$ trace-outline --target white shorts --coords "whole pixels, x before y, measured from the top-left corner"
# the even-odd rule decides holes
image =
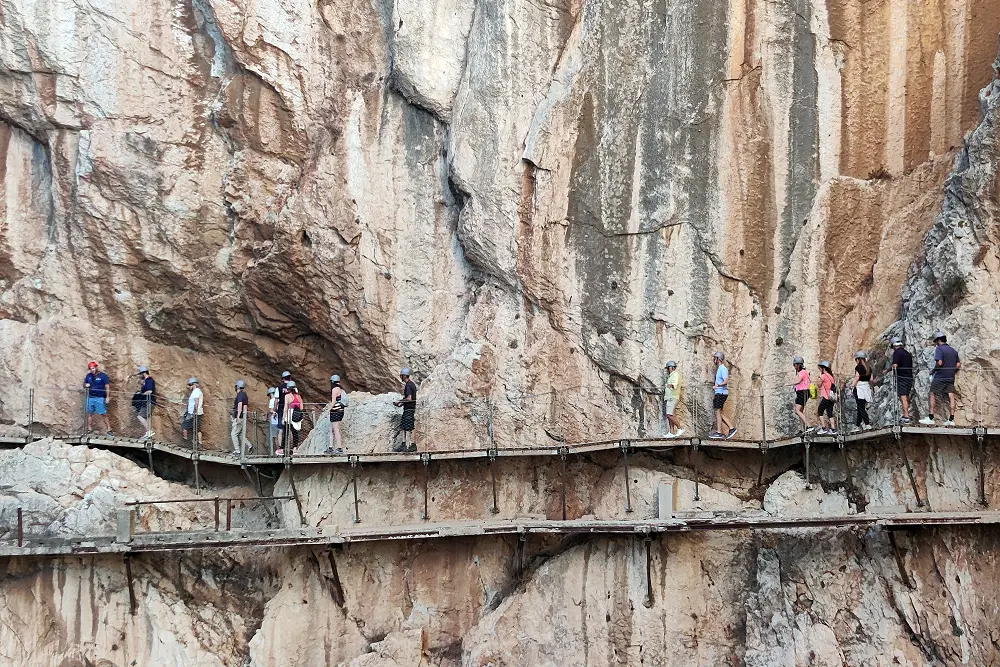
[[[677,399],[670,399],[665,401],[664,408],[665,414],[673,417],[678,401]]]

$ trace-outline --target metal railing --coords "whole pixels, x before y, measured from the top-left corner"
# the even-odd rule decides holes
[[[247,414],[234,426],[231,397],[205,396],[201,415],[189,415],[186,397],[158,395],[151,405],[131,392],[113,391],[104,406],[89,405],[84,389],[43,386],[27,389],[22,397],[12,396],[2,407],[12,414],[0,415],[8,424],[4,432],[13,438],[64,437],[112,437],[142,440],[151,432],[150,440],[190,451],[192,455],[205,453],[230,454],[242,460],[280,456],[322,455],[331,448],[328,405],[305,402],[296,423],[273,424],[265,405],[253,401]],[[416,408],[415,440],[424,452],[451,449],[504,450],[559,447],[580,444],[669,437],[662,390],[622,381],[616,384],[562,387],[530,394],[515,392],[422,401]],[[733,441],[769,443],[802,434],[802,424],[794,415],[794,372],[762,374],[733,371],[723,413],[736,430]],[[970,427],[1000,427],[1000,370],[973,367],[960,370],[954,384],[956,424]],[[352,416],[359,407],[349,405],[342,425],[346,452],[398,450],[402,440],[399,421],[402,410],[374,401],[366,406],[365,434],[353,432]],[[715,428],[712,384],[700,378],[683,378],[675,415],[685,438],[707,438]],[[867,403],[868,423],[873,429],[900,424],[899,377],[890,369],[875,369],[871,382],[872,400]],[[835,375],[840,397],[833,408],[839,433],[850,433],[861,423],[859,403],[849,387],[854,375]],[[910,405],[912,426],[927,415],[932,382],[926,370],[914,373]],[[808,400],[804,411],[809,426],[817,426],[818,397]],[[937,407],[949,405],[947,395],[936,398]],[[951,414],[939,413],[939,426]],[[374,408],[382,409],[377,420],[371,416]],[[813,371],[812,382],[818,385],[819,375]]]

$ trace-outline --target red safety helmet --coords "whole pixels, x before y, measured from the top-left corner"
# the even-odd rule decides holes
[[[88,369],[94,369],[98,367],[98,365],[96,361],[92,361],[88,363]]]

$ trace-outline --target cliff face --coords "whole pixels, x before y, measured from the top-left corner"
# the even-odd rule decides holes
[[[494,438],[546,438],[530,426],[548,416],[557,437],[581,439],[651,428],[651,390],[669,357],[700,380],[711,349],[727,349],[734,363],[734,387],[749,390],[752,372],[784,365],[788,356],[829,357],[845,368],[854,349],[871,345],[898,317],[898,291],[941,204],[941,184],[965,132],[977,123],[976,92],[989,80],[1000,9],[984,0],[854,2],[522,2],[246,3],[221,0],[110,2],[91,12],[73,3],[4,1],[0,46],[0,158],[3,194],[0,253],[5,386],[44,388],[68,384],[89,357],[101,358],[119,383],[138,362],[153,366],[166,393],[181,394],[185,378],[197,370],[211,399],[227,391],[235,377],[250,376],[255,391],[285,367],[294,368],[315,400],[334,371],[354,389],[387,391],[399,365],[412,365],[458,442],[476,440],[464,401],[490,399]],[[23,422],[26,398],[17,390],[2,403],[3,418]]]

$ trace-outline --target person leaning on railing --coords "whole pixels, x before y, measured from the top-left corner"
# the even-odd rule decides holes
[[[948,420],[944,422],[944,426],[954,426],[956,407],[955,383],[956,375],[961,369],[961,363],[957,351],[947,343],[946,334],[938,329],[934,337],[934,343],[936,347],[934,357],[935,364],[931,372],[932,376],[929,397],[929,415],[920,421],[921,424],[934,425],[934,417],[936,413],[936,397],[948,397]]]

